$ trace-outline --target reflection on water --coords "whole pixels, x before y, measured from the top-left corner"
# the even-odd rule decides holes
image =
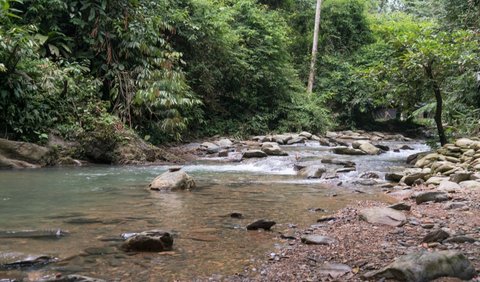
[[[351,185],[337,186],[317,180],[305,180],[296,177],[292,166],[297,158],[318,162],[319,158],[332,158],[355,161],[359,171],[343,176],[343,180],[357,177],[361,172],[373,170],[384,172],[391,166],[401,165],[406,156],[414,151],[403,153],[389,153],[379,156],[348,157],[334,155],[324,148],[312,146],[296,146],[288,148],[290,157],[273,157],[261,160],[251,160],[234,164],[206,161],[184,167],[195,179],[200,189],[189,193],[151,193],[145,189],[150,180],[167,169],[162,166],[138,167],[117,167],[101,166],[82,168],[58,168],[16,171],[0,171],[0,230],[67,230],[69,235],[56,239],[0,238],[0,254],[7,256],[12,253],[51,255],[60,258],[61,262],[43,268],[20,272],[16,270],[0,270],[0,278],[22,278],[27,280],[36,280],[43,275],[53,273],[77,273],[110,280],[127,281],[191,280],[196,277],[207,277],[213,274],[231,275],[265,257],[278,241],[276,232],[286,230],[291,223],[304,227],[314,223],[322,213],[308,212],[309,208],[323,208],[328,213],[343,207],[353,200],[364,199],[388,200],[375,188],[370,188],[370,194],[355,194]],[[172,231],[175,235],[174,251],[165,254],[151,253],[127,254],[118,250],[118,237],[121,233],[142,231],[150,229],[163,229]],[[272,232],[247,232],[244,227],[259,218],[274,219],[277,223]],[[234,219],[227,216],[233,212],[239,212],[244,215],[244,219]],[[416,151],[425,150],[425,146],[415,145]]]

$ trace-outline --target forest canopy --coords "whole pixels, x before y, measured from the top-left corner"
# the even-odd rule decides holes
[[[315,14],[315,0],[170,0],[164,1],[130,0],[0,0],[0,129],[4,137],[41,143],[52,132],[67,139],[75,139],[88,133],[123,125],[156,144],[201,136],[223,135],[240,136],[278,131],[294,131],[307,130],[318,133],[334,127],[351,128],[373,128],[384,111],[395,111],[397,120],[420,123],[430,127],[436,125],[444,139],[454,135],[478,133],[480,126],[479,54],[480,0],[442,0],[323,0],[314,90],[312,96],[306,93]]]

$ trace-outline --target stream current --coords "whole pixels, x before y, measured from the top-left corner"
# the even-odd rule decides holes
[[[97,166],[74,168],[54,168],[0,171],[0,232],[31,230],[60,230],[68,232],[67,236],[52,239],[30,238],[0,238],[0,263],[19,255],[46,255],[56,257],[61,261],[38,268],[0,269],[0,279],[16,279],[26,281],[36,281],[47,275],[58,273],[67,274],[75,273],[113,281],[155,281],[190,280],[209,277],[213,275],[226,276],[235,274],[264,261],[270,253],[287,243],[279,239],[278,232],[288,230],[293,225],[303,228],[315,223],[319,217],[330,214],[354,201],[365,200],[390,201],[378,187],[355,184],[361,174],[370,171],[378,172],[381,180],[391,167],[404,166],[407,155],[430,149],[426,145],[410,142],[384,142],[391,147],[407,144],[415,149],[396,153],[391,151],[378,156],[348,156],[334,155],[329,148],[312,143],[282,147],[290,156],[248,160],[238,163],[230,163],[221,158],[203,159],[182,168],[196,179],[198,189],[191,192],[151,193],[145,188],[152,179],[167,170],[168,166]],[[117,239],[123,233],[138,232],[153,229],[171,230],[175,239],[173,252],[163,253],[125,253],[118,249],[120,243]],[[349,160],[356,163],[357,171],[344,174],[334,180],[304,179],[297,176],[293,166],[297,161],[319,163],[321,159]],[[246,231],[245,226],[261,218],[277,221],[272,232]],[[233,212],[243,213],[243,219],[234,219],[228,215]],[[317,208],[325,210],[320,212],[308,211]],[[333,165],[328,169],[341,168]]]

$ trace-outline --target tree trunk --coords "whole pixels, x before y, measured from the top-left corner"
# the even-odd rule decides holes
[[[310,95],[312,93],[315,75],[315,66],[317,57],[318,47],[318,41],[320,24],[321,12],[321,8],[322,0],[317,0],[316,7],[315,21],[314,32],[311,61],[309,77],[308,82],[307,91]]]
[[[425,67],[425,71],[429,79],[435,95],[436,103],[436,110],[434,119],[436,124],[440,142],[442,146],[446,144],[447,144],[447,140],[443,126],[442,119],[443,101],[440,88],[437,81],[435,79],[432,68],[433,62],[431,62],[426,66]]]

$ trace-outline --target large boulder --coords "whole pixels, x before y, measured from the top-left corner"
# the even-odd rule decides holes
[[[311,179],[312,178],[321,178],[322,176],[326,171],[326,170],[325,166],[321,165],[311,165],[313,166],[308,166],[304,168],[301,169],[298,173],[300,176]]]
[[[150,190],[161,191],[191,190],[196,187],[195,180],[185,172],[180,170],[181,171],[168,171],[157,177],[150,183],[149,188]]]
[[[216,145],[222,148],[230,148],[233,146],[233,142],[230,139],[224,138],[214,142]]]
[[[401,226],[406,222],[406,217],[401,211],[395,210],[391,208],[381,207],[376,207],[372,208],[365,209],[360,211],[360,218],[370,223],[375,224],[379,224],[392,226],[396,227]]]
[[[264,152],[268,155],[275,156],[288,156],[288,153],[284,152],[276,142],[266,142],[264,143],[263,143],[261,148],[263,152]]]
[[[143,252],[160,252],[173,250],[172,249],[174,239],[170,233],[160,230],[151,230],[135,234],[127,239],[122,245],[122,249],[126,251]]]
[[[471,147],[473,145],[477,142],[467,138],[460,138],[462,139],[458,139],[455,143],[455,146],[459,147],[463,149],[467,149]]]
[[[44,147],[31,143],[12,141],[5,139],[0,139],[0,168],[27,168],[43,166],[47,165],[50,161],[49,159],[50,155],[50,151],[48,148]]]
[[[411,281],[424,282],[431,281],[437,278],[444,277],[455,277],[464,280],[470,280],[476,276],[476,270],[466,256],[461,253],[454,251],[445,251],[433,252],[419,251],[421,252],[412,253],[398,258],[391,264],[381,270],[370,272],[363,276],[367,279],[392,279],[402,281]]]

